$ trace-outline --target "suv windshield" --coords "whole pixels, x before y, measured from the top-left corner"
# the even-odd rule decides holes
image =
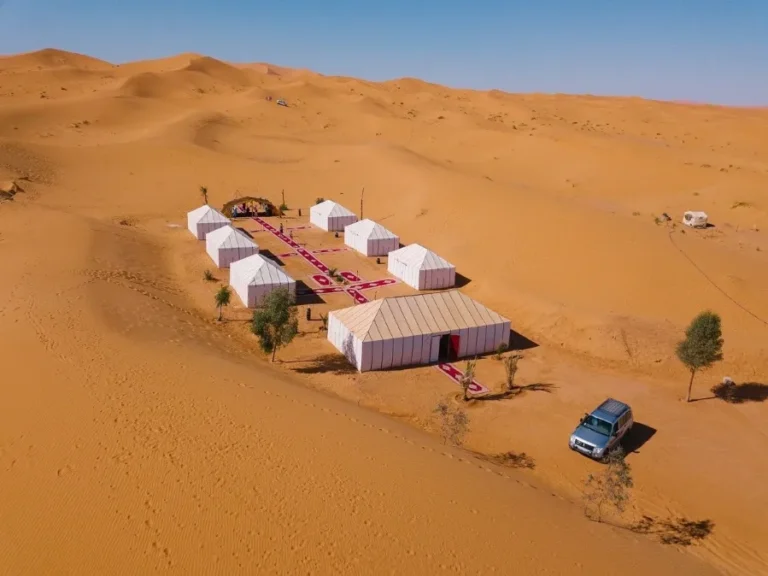
[[[612,425],[608,422],[604,420],[598,418],[592,415],[588,415],[585,419],[582,424],[589,429],[604,435],[610,436],[612,429]]]

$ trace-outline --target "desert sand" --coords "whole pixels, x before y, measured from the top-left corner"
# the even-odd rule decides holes
[[[621,565],[623,574],[768,574],[768,490],[768,417],[768,111],[614,98],[454,90],[408,78],[378,84],[264,64],[233,65],[195,54],[117,65],[82,55],[47,50],[0,58],[0,364],[3,373],[0,412],[0,572],[7,574],[464,573],[579,574]],[[201,204],[201,184],[216,207],[237,196],[254,195],[289,204],[285,225],[302,226],[316,197],[332,198],[357,212],[364,187],[364,214],[398,233],[404,243],[420,242],[455,264],[467,281],[461,290],[511,319],[514,330],[529,341],[517,380],[529,389],[514,399],[469,402],[470,431],[463,449],[447,446],[434,434],[433,407],[456,394],[456,385],[431,367],[360,375],[346,368],[315,322],[301,322],[302,333],[271,365],[247,330],[248,311],[234,301],[219,324],[212,297],[219,284],[203,282],[202,273],[213,265],[185,227],[185,213]],[[608,395],[630,402],[648,434],[627,457],[636,479],[631,505],[618,527],[585,519],[579,499],[584,477],[602,467],[568,451],[566,439],[579,417]],[[693,404],[682,403],[688,378],[673,351],[691,317],[707,307],[722,315],[726,360],[696,378]],[[353,267],[368,279],[387,270],[351,253],[324,256],[329,264]],[[501,364],[488,357],[478,363],[478,380],[496,391],[502,384]],[[741,385],[739,402],[726,402],[709,392],[726,375]],[[703,231],[679,225],[683,210],[705,210],[714,226]],[[481,456],[511,451],[527,454],[526,467],[499,466]],[[298,230],[296,236],[315,247],[337,246],[342,241],[314,230]],[[286,250],[252,221],[242,223],[265,250]],[[312,306],[317,312],[352,305],[342,294]],[[298,279],[310,270],[288,256],[285,268]],[[644,517],[653,519],[650,533],[626,528]]]

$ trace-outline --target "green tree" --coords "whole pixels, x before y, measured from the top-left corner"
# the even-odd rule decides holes
[[[460,378],[460,384],[462,388],[463,394],[463,398],[466,402],[470,399],[469,394],[469,390],[471,385],[474,380],[476,363],[476,359],[467,361],[463,375]]]
[[[264,300],[262,307],[255,310],[253,316],[251,330],[259,339],[260,346],[264,352],[272,354],[271,360],[274,362],[277,349],[281,346],[290,343],[298,333],[298,325],[297,310],[294,304],[294,299],[287,289],[281,288],[268,294]]]
[[[207,187],[203,186],[200,186],[199,190],[201,195],[203,198],[206,205],[208,204],[208,191]]]
[[[223,307],[228,306],[231,300],[231,291],[229,287],[222,285],[215,295],[215,302],[219,312],[218,320],[221,321],[223,317]]]
[[[722,348],[723,342],[720,316],[710,311],[705,311],[696,316],[685,331],[686,338],[677,345],[676,352],[678,359],[689,369],[691,374],[688,387],[686,401],[691,402],[691,392],[694,378],[697,371],[708,368],[714,363],[723,359]]]

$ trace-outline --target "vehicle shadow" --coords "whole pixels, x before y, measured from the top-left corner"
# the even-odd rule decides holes
[[[642,423],[635,422],[629,432],[624,437],[621,442],[622,446],[626,454],[633,453],[639,453],[639,450],[656,434],[657,430],[654,428]]]

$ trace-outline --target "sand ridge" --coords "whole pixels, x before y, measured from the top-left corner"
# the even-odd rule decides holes
[[[578,484],[591,467],[562,448],[575,419],[604,395],[621,394],[658,433],[631,458],[638,480],[635,513],[714,520],[713,536],[687,550],[729,573],[766,573],[759,510],[768,510],[759,479],[768,473],[763,462],[746,456],[765,449],[765,402],[679,404],[685,376],[672,351],[688,319],[705,307],[723,315],[727,360],[696,383],[700,397],[725,374],[740,382],[768,384],[767,267],[768,111],[687,105],[630,99],[454,90],[409,78],[376,83],[260,64],[230,64],[196,54],[116,65],[74,54],[48,50],[0,59],[0,181],[19,181],[25,190],[0,206],[0,249],[4,263],[2,364],[9,372],[2,428],[2,473],[13,496],[1,509],[17,545],[45,543],[36,528],[45,510],[57,509],[62,526],[77,526],[82,538],[37,557],[0,550],[14,574],[53,570],[108,573],[128,557],[143,571],[239,570],[239,565],[286,571],[311,567],[329,573],[352,572],[375,561],[391,570],[423,570],[442,561],[447,569],[474,572],[507,565],[513,552],[501,543],[499,525],[519,536],[521,570],[574,574],[590,568],[603,538],[615,539],[614,551],[640,573],[706,573],[695,560],[654,543],[651,538],[595,526],[578,517]],[[529,394],[511,403],[473,405],[468,446],[478,451],[524,450],[538,460],[534,472],[477,468],[476,461],[412,430],[303,389],[306,384],[423,426],[437,400],[454,390],[434,369],[361,376],[308,369],[331,352],[314,326],[283,354],[284,365],[276,371],[262,362],[245,330],[246,310],[234,308],[228,326],[211,324],[210,288],[199,280],[207,263],[202,249],[171,224],[199,204],[198,186],[208,185],[215,206],[241,194],[286,195],[291,220],[322,196],[359,210],[360,190],[365,186],[365,214],[397,232],[405,243],[420,242],[455,264],[470,281],[462,290],[513,320],[513,328],[542,346],[527,353],[521,381],[554,383],[552,394]],[[655,220],[665,211],[678,223],[684,209],[705,209],[716,227],[695,232]],[[475,553],[465,552],[449,533],[425,528],[465,523]],[[320,530],[340,523],[347,555],[319,539]],[[501,366],[482,360],[478,378],[498,387]],[[289,482],[282,497],[276,489],[284,476],[316,478],[318,466],[329,472],[315,483]],[[353,432],[326,418],[325,401],[342,420],[376,434]],[[302,230],[299,237],[322,248],[336,241]],[[84,517],[76,503],[90,492],[98,505]],[[322,258],[335,266],[356,262],[343,253]],[[259,472],[252,454],[268,454],[269,469]],[[272,533],[256,527],[267,517],[281,519]],[[328,298],[330,307],[350,305],[343,295]],[[473,503],[457,496],[483,486]],[[302,534],[290,551],[284,534]],[[418,508],[422,525],[402,511]],[[366,280],[379,272],[360,262]],[[322,491],[337,510],[314,499]],[[568,535],[585,533],[581,549]]]

